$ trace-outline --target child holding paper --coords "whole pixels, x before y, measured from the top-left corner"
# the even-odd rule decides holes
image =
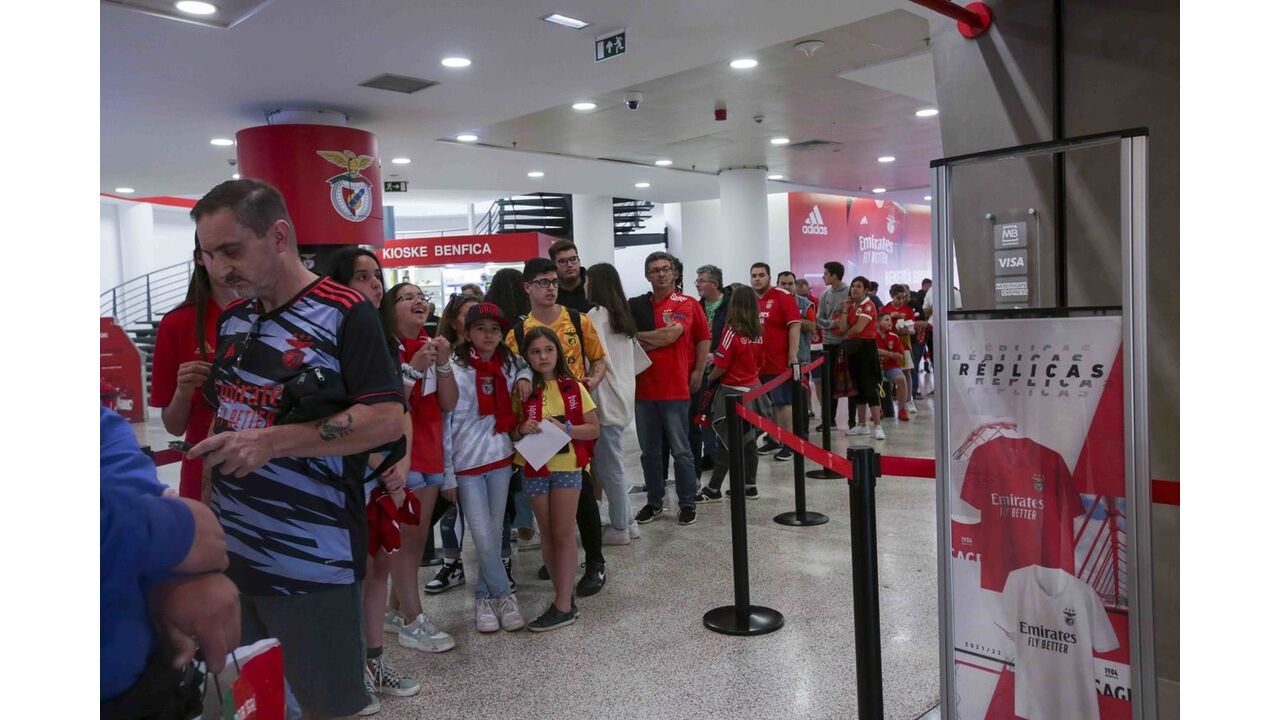
[[[543,536],[541,550],[555,590],[555,600],[541,616],[529,624],[529,630],[535,632],[550,631],[576,622],[579,612],[572,596],[577,562],[577,547],[574,535],[579,496],[582,486],[582,469],[588,465],[599,430],[594,402],[586,387],[570,375],[557,334],[546,326],[527,328],[522,343],[522,355],[534,372],[534,391],[526,402],[519,403],[521,423],[511,434],[514,440],[541,433],[544,420],[568,435],[571,441],[542,467],[533,467],[517,452],[515,462],[524,467],[523,491],[531,504]]]

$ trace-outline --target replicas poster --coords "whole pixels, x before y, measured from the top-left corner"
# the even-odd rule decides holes
[[[952,596],[942,601],[950,604],[954,650],[954,717],[963,720],[1117,720],[1131,717],[1129,656],[1126,498],[1120,316],[1052,319],[956,320],[948,322],[949,473]]]

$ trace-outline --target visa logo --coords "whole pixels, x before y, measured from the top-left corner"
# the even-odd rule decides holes
[[[1014,268],[1025,268],[1025,257],[1021,256],[1013,256],[1015,257],[997,258],[997,262],[1000,267],[1005,269]]]

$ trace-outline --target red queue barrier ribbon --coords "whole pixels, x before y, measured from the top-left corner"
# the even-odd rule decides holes
[[[153,453],[154,464],[158,467],[182,461],[184,455],[180,452],[172,449],[164,449]]]
[[[779,374],[771,380],[751,390],[743,395],[742,399],[744,403],[761,396],[773,390],[785,382],[789,382],[791,379],[789,372]],[[825,356],[818,359],[801,368],[802,380],[802,384],[807,387],[807,374],[813,370],[821,366],[825,359]]]

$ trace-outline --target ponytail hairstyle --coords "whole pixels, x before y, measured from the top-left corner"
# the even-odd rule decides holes
[[[762,329],[759,318],[760,311],[755,292],[734,291],[729,299],[727,322],[736,334],[752,339],[760,338]]]

